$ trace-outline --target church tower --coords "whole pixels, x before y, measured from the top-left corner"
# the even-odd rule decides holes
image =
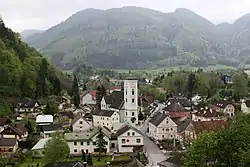
[[[128,124],[134,125],[134,126],[138,124],[138,81],[134,79],[127,79],[125,80],[124,81],[124,111],[125,109],[124,117],[124,121],[130,123]]]

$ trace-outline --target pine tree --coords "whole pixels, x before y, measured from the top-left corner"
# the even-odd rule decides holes
[[[84,151],[82,149],[82,161],[85,162],[86,162],[86,155]]]
[[[101,108],[101,102],[102,98],[106,95],[106,90],[104,86],[100,83],[99,84],[97,87],[96,92],[96,102],[98,107]]]
[[[104,136],[102,131],[100,130],[98,135],[97,138],[96,144],[97,144],[99,154],[98,159],[99,162],[100,160],[101,153],[104,153],[105,151],[105,145],[106,141],[104,140]]]
[[[92,166],[93,163],[91,154],[88,154],[87,160],[87,164],[91,166]]]
[[[74,79],[72,87],[72,94],[74,102],[74,105],[77,107],[79,107],[80,102],[79,89],[77,76],[74,74]]]

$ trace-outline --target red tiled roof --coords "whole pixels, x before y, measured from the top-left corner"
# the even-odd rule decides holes
[[[206,132],[217,131],[221,129],[225,129],[228,125],[228,121],[222,120],[215,120],[213,121],[203,121],[193,122],[193,123],[195,130],[196,133]]]
[[[88,94],[90,94],[92,96],[92,100],[96,100],[96,90],[88,90],[84,91],[81,95],[81,98]]]
[[[186,117],[191,118],[191,113],[189,112],[170,112],[168,113],[171,119],[172,118],[181,118]]]

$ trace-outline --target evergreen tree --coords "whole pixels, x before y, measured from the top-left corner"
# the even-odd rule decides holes
[[[83,86],[83,91],[87,90],[87,87],[85,82]]]
[[[77,107],[79,107],[80,102],[79,89],[77,76],[74,74],[74,79],[72,87],[72,94],[74,102],[74,105]]]
[[[190,73],[188,77],[187,86],[188,97],[191,98],[193,94],[193,92],[196,86],[196,78],[194,73]]]
[[[93,163],[91,154],[88,154],[87,160],[87,164],[91,166],[92,166]]]
[[[102,98],[106,95],[106,90],[104,86],[100,83],[99,83],[96,90],[96,102],[98,107],[101,108],[101,102]]]
[[[82,161],[85,162],[86,162],[86,155],[84,151],[82,149]]]
[[[106,141],[104,140],[104,136],[102,131],[100,130],[98,135],[97,138],[96,144],[97,144],[99,154],[98,159],[99,162],[100,160],[101,153],[104,153],[105,151],[105,147]]]

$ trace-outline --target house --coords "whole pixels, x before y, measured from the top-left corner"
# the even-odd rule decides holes
[[[77,108],[73,111],[73,115],[78,116],[78,115],[83,116],[87,113],[89,113],[93,110],[92,109],[89,105],[89,107],[85,106],[84,108]]]
[[[233,83],[232,76],[225,74],[221,74],[221,80],[226,84],[232,84]]]
[[[105,95],[102,99],[101,104],[101,109],[104,110],[110,109],[109,108],[111,105],[113,101],[114,95],[115,97],[115,92],[121,92],[119,91],[111,91],[113,92],[109,95]]]
[[[123,153],[127,153],[132,152],[137,149],[142,149],[144,145],[144,142],[143,135],[139,130],[128,124],[123,125],[121,128],[117,130],[116,134],[118,143],[118,152]]]
[[[24,114],[18,114],[16,117],[17,122],[18,121],[20,121],[25,118],[26,118],[26,115]]]
[[[0,132],[4,130],[4,128],[8,126],[11,122],[11,120],[7,118],[1,117],[0,118]]]
[[[53,116],[51,115],[38,115],[36,118],[36,124],[39,125],[49,125],[53,123]]]
[[[16,152],[16,151],[18,148],[18,142],[16,138],[0,138],[0,154],[10,154]]]
[[[194,105],[198,105],[201,101],[202,103],[203,98],[202,100],[202,96],[196,95],[194,97],[193,96],[191,100]]]
[[[65,139],[70,149],[70,155],[73,156],[78,156],[82,154],[82,150],[83,151],[88,154],[89,153],[98,152],[98,148],[96,144],[98,133],[99,135],[100,131],[103,133],[105,142],[105,150],[106,152],[110,152],[110,143],[111,133],[103,128],[92,128],[86,131],[82,132],[65,133]]]
[[[218,101],[213,103],[209,105],[209,107],[214,109],[218,112],[224,113],[225,114],[229,116],[229,117],[233,117],[235,114],[235,109],[234,105],[230,102],[223,100],[222,101]]]
[[[30,113],[37,112],[40,105],[39,101],[35,100],[30,100],[26,99],[26,100],[21,101],[23,102],[18,102],[14,109],[16,112],[21,113],[27,112]]]
[[[42,125],[41,128],[40,134],[42,138],[45,138],[52,137],[53,134],[57,132],[64,132],[63,130],[63,126],[60,124],[51,124],[49,125]]]
[[[168,105],[164,108],[162,109],[164,113],[171,112],[187,112],[189,111],[178,102],[174,102],[176,103],[168,103]]]
[[[79,115],[73,119],[71,123],[72,128],[73,132],[78,132],[85,131],[91,128],[91,125],[83,116]]]
[[[175,123],[178,125],[177,132],[177,139],[181,141],[190,142],[193,138],[194,140],[195,132],[194,134],[194,129],[191,118],[183,117],[183,118],[176,120],[175,119]]]
[[[80,96],[80,100],[81,100],[80,104],[82,105],[89,104],[96,104],[96,91],[92,90],[87,90],[83,92]]]
[[[109,129],[112,130],[115,123],[119,123],[120,121],[120,117],[118,111],[110,110],[97,110],[92,114],[93,116],[93,126],[97,127],[99,126],[103,127],[101,126],[105,126]]]
[[[70,161],[66,161],[64,162],[50,163],[44,166],[45,167],[85,167],[85,164],[83,162],[77,161],[73,162],[73,161],[68,162]]]
[[[28,136],[28,132],[27,128],[23,127],[25,126],[21,124],[16,124],[13,126],[9,126],[4,129],[0,134],[1,138],[14,138],[18,140],[25,140]]]
[[[181,96],[176,96],[172,98],[169,98],[166,103],[167,105],[171,105],[172,104],[177,103],[179,104],[187,110],[191,110],[192,106],[192,102],[187,98],[180,95]]]
[[[223,114],[223,113],[218,112],[214,109],[207,107],[203,107],[205,108],[199,108],[199,109],[194,111],[192,114],[192,120],[195,121],[206,121],[221,120],[225,119],[224,115]]]
[[[176,138],[177,130],[177,125],[169,116],[169,115],[158,112],[158,113],[153,116],[153,117],[149,122],[149,136],[155,139],[156,140],[172,139]]]
[[[202,121],[192,122],[192,123],[194,127],[195,138],[197,138],[198,135],[203,132],[209,132],[214,131],[214,132],[219,130],[224,129],[228,127],[228,121],[226,120],[215,120],[213,121]]]
[[[246,100],[244,100],[241,104],[241,111],[244,113],[249,114],[250,112],[250,100],[248,99]]]

